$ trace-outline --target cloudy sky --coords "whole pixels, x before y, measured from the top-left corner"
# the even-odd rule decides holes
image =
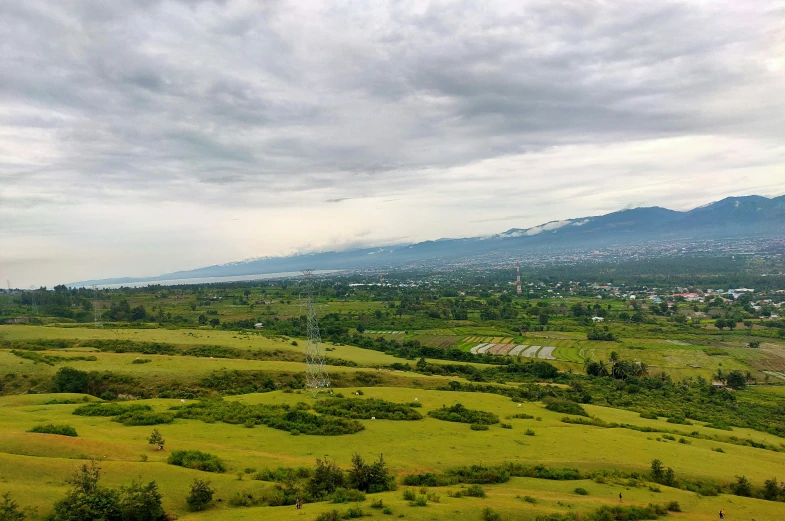
[[[393,1],[132,1],[0,2],[0,277],[19,287],[113,276],[145,276],[259,256],[486,234],[647,204],[685,210],[730,195],[785,194],[785,2],[768,0],[671,2],[646,0],[465,2]]]

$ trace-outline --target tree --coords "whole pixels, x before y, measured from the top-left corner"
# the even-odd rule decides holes
[[[122,494],[121,507],[123,517],[123,521],[166,521],[168,518],[162,506],[162,496],[158,490],[156,482],[152,481],[146,485],[142,485],[141,482],[133,481],[128,488],[123,488],[121,494]]]
[[[220,324],[220,320],[217,318],[212,318],[211,320],[210,318],[209,324],[214,328]]]
[[[333,492],[338,488],[344,486],[345,480],[343,470],[339,468],[335,462],[328,459],[323,460],[317,459],[315,468],[309,481],[308,486],[309,493],[316,498],[322,498]]]
[[[652,480],[658,483],[662,483],[663,478],[664,474],[664,467],[662,462],[658,459],[654,459],[651,463],[651,472]]]
[[[542,325],[547,325],[549,320],[549,317],[547,313],[540,313],[538,317],[538,322]]]
[[[54,377],[54,383],[56,392],[63,393],[87,393],[89,385],[89,377],[88,373],[69,367],[63,367],[57,371]]]
[[[720,318],[715,321],[715,327],[716,327],[722,331],[727,325],[725,320],[724,318]]]
[[[189,494],[186,499],[186,501],[192,511],[200,511],[211,503],[215,490],[210,486],[210,482],[201,480],[196,478],[191,486]]]
[[[148,443],[152,445],[156,445],[158,448],[158,450],[162,450],[165,443],[165,440],[157,429],[155,428],[148,439]]]
[[[115,490],[100,487],[98,483],[100,476],[100,468],[94,461],[89,464],[83,464],[67,482],[73,486],[73,490],[63,499],[56,503],[52,512],[49,517],[49,521],[92,521],[96,520],[109,521],[122,521],[122,512],[120,498],[120,494]]]
[[[746,386],[746,379],[744,375],[741,371],[735,370],[730,372],[727,376],[727,385],[732,388],[737,389],[744,389]]]
[[[355,453],[352,458],[352,468],[348,474],[348,480],[351,487],[364,492],[375,493],[395,489],[395,484],[394,479],[390,474],[383,459],[383,455],[380,455],[378,460],[371,464],[366,464],[361,456]]]
[[[200,314],[198,318],[198,322],[200,325],[204,325],[207,324],[208,320],[206,316],[204,314]]]
[[[752,494],[752,486],[750,481],[744,476],[737,476],[737,482],[732,485],[732,490],[735,495],[739,496],[750,497]]]
[[[780,489],[776,478],[771,478],[773,479],[766,480],[764,484],[763,497],[770,501],[776,501],[780,494]]]
[[[0,521],[23,521],[26,516],[19,508],[18,504],[13,499],[10,493],[6,492],[1,496],[0,505]]]

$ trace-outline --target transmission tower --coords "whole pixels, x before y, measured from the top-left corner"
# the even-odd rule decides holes
[[[35,286],[31,285],[30,287],[31,295],[31,310],[32,314],[37,315],[38,315],[38,309],[35,297]]]
[[[306,371],[307,385],[314,397],[323,389],[328,389],[330,385],[319,329],[313,292],[313,269],[303,270],[305,285],[304,293],[307,316],[307,332],[308,336],[306,350]]]
[[[102,310],[100,307],[100,303],[97,299],[93,301],[94,317],[94,328],[103,328],[102,317]],[[97,296],[97,290],[96,286],[93,286],[94,296],[98,297]]]

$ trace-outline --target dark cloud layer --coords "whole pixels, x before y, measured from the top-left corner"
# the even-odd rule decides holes
[[[785,121],[785,12],[770,2],[469,2],[256,2],[238,1],[48,2],[32,0],[0,3],[0,238],[15,239],[23,250],[35,235],[68,234],[107,236],[113,231],[102,227],[104,205],[139,215],[136,228],[126,222],[127,230],[150,229],[148,205],[190,207],[201,234],[224,211],[279,211],[255,215],[265,230],[277,219],[289,222],[317,207],[337,228],[353,221],[336,210],[377,212],[368,225],[379,233],[348,230],[336,242],[382,241],[401,234],[372,225],[399,214],[402,234],[428,233],[421,220],[432,221],[434,234],[464,235],[466,223],[487,223],[471,232],[488,231],[507,216],[530,216],[534,223],[647,200],[630,179],[661,186],[650,193],[654,203],[667,204],[693,175],[695,195],[684,202],[705,201],[733,189],[729,179],[701,189],[701,177],[734,164],[751,183],[741,188],[773,194],[785,191],[781,142]],[[436,201],[433,215],[418,207],[417,223],[407,205],[422,204],[424,194],[452,201],[479,214],[441,226],[445,201]],[[291,241],[265,236],[263,253],[280,253],[322,242],[309,239],[305,224]],[[599,205],[596,197],[618,186],[622,192]],[[525,211],[505,199],[531,202]],[[689,171],[675,173],[669,157]],[[547,202],[560,204],[559,211],[547,210]]]

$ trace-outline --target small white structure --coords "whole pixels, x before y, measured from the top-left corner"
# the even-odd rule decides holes
[[[254,326],[255,329],[262,329],[264,327],[263,323],[255,323]]]
[[[602,322],[604,321],[604,317],[594,316],[596,317],[592,317],[592,321],[596,323],[598,322]]]
[[[371,419],[373,421],[375,421],[375,416],[372,416]]]
[[[520,402],[518,405],[517,403],[517,408],[521,408],[522,406],[522,405]]]
[[[183,399],[180,400],[181,404],[185,404],[185,400]]]
[[[417,397],[415,397],[414,400],[414,402],[418,402],[419,401]]]

